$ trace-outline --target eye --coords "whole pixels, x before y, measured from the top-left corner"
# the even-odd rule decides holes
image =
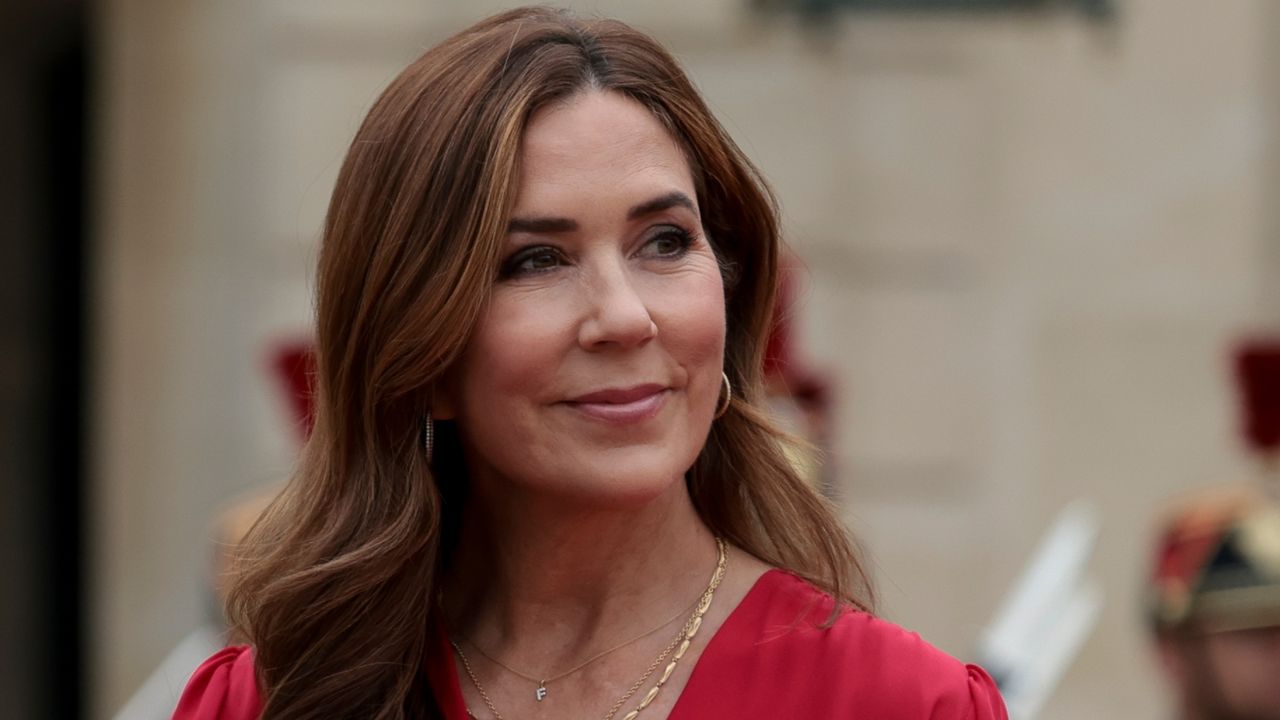
[[[674,226],[664,226],[645,243],[642,253],[656,257],[677,257],[681,255],[692,245],[693,237],[690,233],[682,228]]]
[[[545,272],[556,268],[563,264],[562,256],[556,249],[544,246],[538,246],[523,249],[515,253],[503,263],[500,275],[504,278]]]

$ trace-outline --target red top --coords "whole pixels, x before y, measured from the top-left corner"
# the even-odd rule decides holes
[[[820,627],[833,607],[832,598],[785,571],[772,570],[762,576],[709,642],[667,720],[814,718],[860,718],[871,720],[1008,720],[1004,704],[991,678],[978,666],[965,665],[927,644],[917,635],[858,611],[844,612],[830,628]],[[251,647],[241,646],[224,649],[201,665],[192,676],[175,712],[174,720],[255,720],[263,707],[255,684]],[[427,677],[447,720],[467,720],[465,705],[446,635],[438,630],[432,640],[433,651],[426,664]]]

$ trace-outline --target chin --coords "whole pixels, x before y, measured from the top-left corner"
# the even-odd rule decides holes
[[[562,481],[556,491],[572,497],[575,501],[599,508],[625,509],[642,507],[678,489],[683,492],[686,468],[679,467],[668,462],[647,465],[643,463],[610,463],[587,469],[579,468],[577,472],[561,475]]]

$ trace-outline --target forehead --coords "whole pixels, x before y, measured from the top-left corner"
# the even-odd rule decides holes
[[[610,191],[629,192],[667,192],[679,189],[694,198],[692,175],[683,152],[663,123],[644,106],[622,94],[606,91],[586,91],[539,109],[531,118],[522,140],[517,209],[556,200],[563,195],[587,191],[604,194]]]

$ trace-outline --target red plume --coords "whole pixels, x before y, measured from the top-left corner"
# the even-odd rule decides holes
[[[1242,345],[1236,355],[1236,375],[1244,411],[1244,430],[1248,444],[1256,451],[1269,454],[1280,450],[1280,340],[1268,339],[1248,342]]]
[[[281,344],[272,354],[272,366],[278,378],[284,386],[296,429],[301,441],[305,442],[309,436],[314,425],[314,380],[316,368],[314,347],[310,340]]]

